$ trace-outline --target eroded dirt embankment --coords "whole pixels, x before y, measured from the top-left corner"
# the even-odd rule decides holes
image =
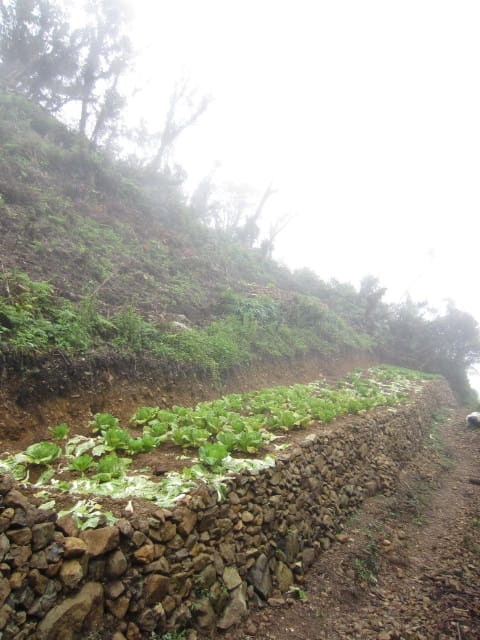
[[[130,358],[122,360],[114,356],[71,361],[59,353],[54,359],[26,364],[24,373],[5,366],[0,371],[0,444],[14,444],[21,448],[43,437],[48,427],[64,422],[76,428],[89,422],[96,412],[110,412],[124,421],[128,420],[138,407],[145,405],[166,407],[174,405],[192,406],[201,401],[215,398],[227,393],[241,392],[284,384],[305,383],[324,377],[331,379],[342,377],[356,367],[365,368],[379,363],[371,354],[357,354],[330,360],[313,357],[265,361],[243,368],[232,370],[217,384],[206,373],[192,367],[175,367],[146,359]]]

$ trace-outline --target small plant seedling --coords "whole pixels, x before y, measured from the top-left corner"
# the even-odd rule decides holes
[[[61,440],[66,439],[69,433],[69,427],[67,423],[62,423],[54,427],[50,427],[49,430],[52,435],[53,438],[57,440]]]
[[[288,591],[288,595],[296,599],[303,600],[303,601],[307,600],[307,595],[304,589],[301,588],[297,586],[291,586]]]
[[[148,640],[185,640],[186,636],[186,631],[184,630],[182,631],[170,632],[160,635],[156,634],[155,632],[151,632],[150,639]]]
[[[72,460],[69,466],[69,470],[78,471],[82,473],[82,475],[88,470],[94,466],[94,461],[92,457],[88,454],[83,454]]]
[[[369,563],[367,559],[360,557],[356,557],[354,561],[354,570],[356,578],[360,582],[365,582],[370,584],[374,584],[378,581],[375,574],[369,567]]]
[[[100,432],[104,432],[107,430],[118,426],[119,422],[118,418],[109,413],[98,413],[94,416],[94,420],[89,423],[92,427],[94,433]]]
[[[371,533],[369,531],[367,534],[369,541],[364,553],[360,556],[355,557],[354,564],[354,569],[355,575],[358,581],[373,584],[377,583],[377,578],[380,568],[378,562],[378,551],[376,542]]]
[[[131,418],[131,422],[136,426],[143,426],[150,423],[157,418],[159,407],[151,407],[145,406],[139,408]]]

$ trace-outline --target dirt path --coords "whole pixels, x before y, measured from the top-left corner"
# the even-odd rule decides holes
[[[270,600],[270,605],[253,613],[242,626],[224,635],[225,640],[292,640],[441,640],[445,639],[472,640],[480,638],[480,486],[470,483],[471,478],[480,478],[480,431],[468,430],[464,424],[465,410],[457,410],[437,417],[434,433],[420,455],[403,472],[395,495],[370,498],[338,537],[338,542],[325,552],[308,573],[303,589],[295,594],[301,598],[276,596]]]

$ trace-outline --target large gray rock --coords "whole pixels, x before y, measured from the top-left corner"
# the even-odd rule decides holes
[[[0,562],[3,561],[3,560],[5,556],[8,552],[10,548],[10,541],[7,536],[3,533],[1,534],[0,535]]]
[[[177,530],[183,537],[187,537],[193,530],[197,522],[198,517],[197,514],[189,509],[181,507],[176,509],[174,513],[175,520],[178,522]]]
[[[154,546],[151,542],[147,542],[149,543],[143,545],[136,550],[133,554],[134,557],[137,562],[143,564],[147,564],[151,563],[154,559],[155,555],[155,550]]]
[[[287,534],[285,545],[285,552],[288,562],[293,563],[296,559],[300,551],[300,544],[298,534],[296,531],[292,531]]]
[[[216,624],[216,619],[214,610],[210,601],[206,596],[193,603],[192,609],[193,621],[194,626],[204,635],[208,637],[212,637]]]
[[[57,598],[57,589],[55,581],[49,579],[40,598],[36,599],[28,611],[28,615],[40,618],[45,617],[46,613],[55,605]]]
[[[63,542],[64,548],[64,558],[68,559],[81,556],[88,551],[87,543],[83,540],[77,537],[70,536],[65,538]]]
[[[268,559],[265,554],[260,554],[252,568],[247,575],[247,579],[253,586],[256,592],[265,599],[269,597],[272,591],[272,581],[270,572]]]
[[[62,603],[50,610],[37,627],[37,640],[76,640],[80,632],[88,633],[101,627],[103,616],[103,587],[97,583],[91,582],[86,584],[76,596],[65,599]]]
[[[1,607],[0,608],[0,629],[3,629],[6,625],[9,620],[14,614],[15,612],[13,608],[6,604]]]
[[[34,525],[32,529],[33,541],[33,551],[38,551],[46,547],[54,541],[55,528],[54,523],[50,522],[45,522],[38,524]]]
[[[7,535],[11,543],[18,546],[22,546],[29,545],[32,539],[32,530],[27,527],[22,528],[7,530]]]
[[[283,562],[279,561],[275,570],[275,578],[277,586],[280,592],[283,593],[287,592],[292,585],[294,581],[293,573],[287,565]]]
[[[143,595],[148,606],[151,606],[161,601],[168,593],[169,579],[165,576],[157,574],[149,574],[145,580]]]
[[[229,566],[225,568],[222,578],[225,585],[228,590],[231,591],[238,587],[242,582],[241,578],[236,567]]]
[[[12,488],[14,484],[14,480],[12,475],[6,474],[2,474],[4,473],[0,474],[0,495],[4,495],[9,492]]]
[[[130,597],[127,595],[123,595],[119,597],[114,599],[107,599],[106,604],[109,611],[119,620],[123,620],[128,610],[130,602]]]
[[[217,627],[224,630],[229,628],[236,624],[238,624],[247,613],[247,588],[245,583],[233,591],[231,593],[230,601],[225,608],[222,616],[217,623]]]
[[[228,591],[223,584],[217,581],[211,586],[209,593],[209,598],[215,611],[218,616],[224,609],[230,597],[230,595]]]
[[[11,587],[9,582],[6,578],[0,577],[0,606],[3,605],[3,604],[10,594],[11,592]]]

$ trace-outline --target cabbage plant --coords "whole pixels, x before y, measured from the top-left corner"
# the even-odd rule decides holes
[[[52,463],[61,455],[62,451],[60,447],[54,443],[47,441],[42,441],[31,445],[26,449],[25,454],[31,463],[41,465],[48,465]]]

